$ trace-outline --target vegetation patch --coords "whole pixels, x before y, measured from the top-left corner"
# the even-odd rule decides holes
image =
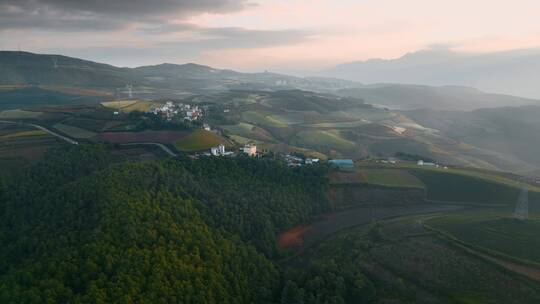
[[[220,144],[224,144],[226,143],[224,139],[214,133],[205,130],[199,129],[180,140],[175,143],[175,147],[180,151],[191,152],[198,151],[207,150]]]
[[[121,107],[122,112],[129,113],[135,111],[143,112],[147,112],[153,107],[154,107],[159,104],[159,103],[147,101],[139,101],[135,103],[122,108]]]
[[[96,136],[96,133],[80,128],[60,123],[54,125],[54,128],[59,131],[71,137],[79,139],[88,139]]]
[[[423,170],[411,170],[410,172],[423,182],[427,189],[427,195],[428,199],[438,201],[472,203],[485,204],[499,204],[512,205],[516,203],[518,199],[520,191],[519,187],[512,187],[484,179],[459,174],[449,173],[445,173],[441,171]]]
[[[246,121],[253,124],[257,124],[266,127],[280,128],[284,128],[287,127],[287,124],[281,121],[270,116],[267,116],[259,112],[251,111],[247,111],[242,113],[242,118]]]
[[[311,147],[317,149],[322,148],[322,150],[332,149],[343,150],[350,150],[356,148],[354,143],[343,138],[337,132],[316,130],[314,131],[302,131],[298,133],[295,137],[295,141],[296,145]]]
[[[458,214],[435,218],[428,221],[429,225],[436,229],[441,230],[467,244],[478,247],[501,253],[516,259],[529,261],[540,264],[540,239],[537,234],[540,230],[540,220],[535,220],[521,221],[509,217],[505,218],[495,218],[487,216],[484,214],[474,213],[476,214]]]
[[[140,132],[107,132],[99,133],[95,140],[102,141],[116,144],[137,143],[142,143],[149,142],[169,144],[176,142],[188,136],[189,132],[181,131],[144,131]]]
[[[365,168],[360,170],[360,172],[364,177],[366,182],[371,184],[387,186],[392,187],[402,187],[421,188],[425,187],[423,183],[416,177],[405,170],[395,169],[369,169]]]
[[[29,119],[36,118],[42,115],[42,113],[40,112],[28,111],[16,109],[14,110],[9,110],[1,111],[0,114],[0,119]]]
[[[36,136],[40,136],[47,135],[47,133],[45,131],[41,130],[33,130],[29,131],[22,131],[14,133],[4,135],[0,136],[0,140],[2,138],[6,139],[9,138],[23,137]]]
[[[139,101],[135,100],[120,100],[116,101],[102,102],[101,105],[107,108],[114,109],[121,109],[132,105],[137,103]]]

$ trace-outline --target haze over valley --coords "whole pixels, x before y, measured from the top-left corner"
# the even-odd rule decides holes
[[[306,0],[110,1],[0,0],[0,207],[0,303],[341,303],[397,304],[416,303],[540,303],[540,75],[539,4],[535,1],[398,1]]]

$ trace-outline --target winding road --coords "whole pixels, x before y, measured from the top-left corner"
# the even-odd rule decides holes
[[[28,123],[16,122],[12,121],[0,120],[0,123],[12,124],[28,126],[41,130],[70,144],[79,145],[79,142],[75,140],[55,132],[47,128],[40,125]],[[122,144],[122,146],[150,145],[159,147],[161,149],[167,154],[173,157],[179,156],[175,153],[165,145],[160,143],[152,142],[139,142],[137,143]]]
[[[76,141],[72,139],[57,133],[45,127],[39,125],[27,123],[16,122],[10,121],[0,120],[0,123],[15,124],[19,125],[30,126],[48,133],[49,134],[73,145],[77,145],[80,144]]]

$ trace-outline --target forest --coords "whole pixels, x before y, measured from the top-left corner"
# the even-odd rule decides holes
[[[279,261],[282,257],[276,246],[276,236],[279,232],[310,220],[332,208],[326,196],[328,184],[324,165],[292,170],[279,162],[244,157],[230,158],[170,159],[142,162],[131,162],[115,156],[103,144],[60,148],[49,152],[42,160],[8,180],[1,181],[0,234],[0,303],[280,303],[295,303],[295,292],[303,288],[303,278],[288,277]],[[334,299],[320,299],[322,303],[345,303],[346,295],[339,299],[340,293],[332,291]],[[360,278],[346,274],[352,283]]]

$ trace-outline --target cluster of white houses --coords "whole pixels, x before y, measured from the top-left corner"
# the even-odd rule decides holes
[[[180,117],[188,121],[195,121],[203,117],[204,111],[198,106],[194,106],[187,104],[179,103],[175,103],[168,101],[163,105],[156,107],[150,108],[149,112],[154,114],[163,116],[166,119],[170,121],[174,118]]]
[[[229,156],[234,155],[234,152],[230,151],[226,151],[225,147],[222,143],[220,145],[216,147],[212,147],[210,151],[210,155],[215,156]],[[249,156],[256,156],[257,154],[257,146],[252,144],[246,144],[242,149],[241,147],[241,152],[248,155]]]
[[[437,168],[442,167],[440,165],[433,162],[426,162],[422,160],[418,160],[417,163],[418,166],[422,166],[437,167]],[[448,169],[448,167],[447,166],[443,166],[442,168],[444,169]]]

